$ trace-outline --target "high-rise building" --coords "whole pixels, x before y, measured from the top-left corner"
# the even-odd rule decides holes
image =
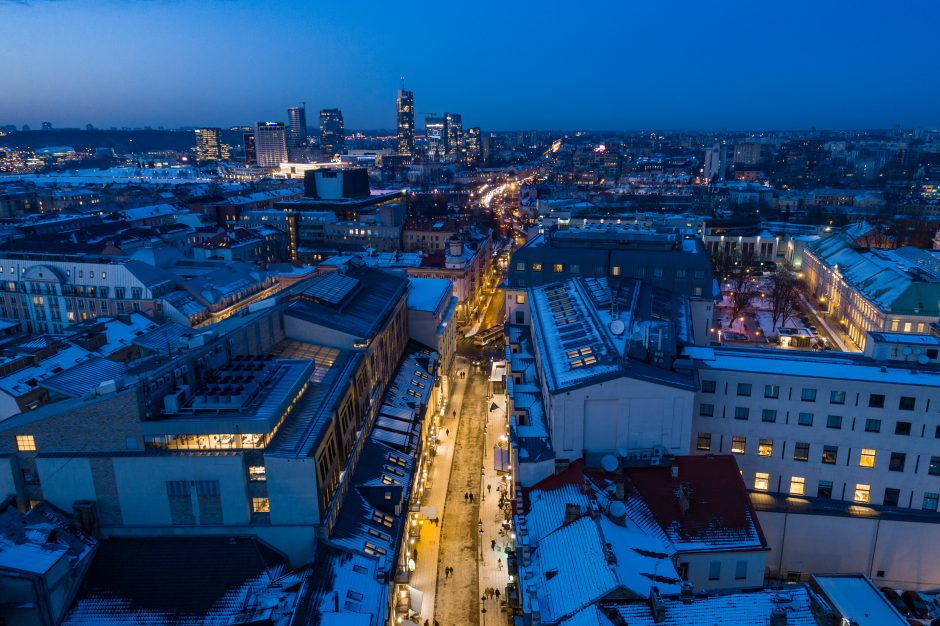
[[[245,158],[245,163],[249,165],[255,164],[257,162],[257,158],[255,144],[255,132],[243,132],[243,138]]]
[[[288,157],[291,161],[298,162],[303,159],[303,153],[307,138],[307,128],[305,110],[305,106],[298,106],[288,108],[288,120],[289,126],[287,130],[286,141],[287,145]]]
[[[709,181],[719,174],[720,168],[720,163],[721,149],[718,144],[714,144],[711,148],[706,149],[705,154],[702,174],[705,181]]]
[[[274,168],[288,160],[288,155],[286,142],[285,125],[281,122],[258,122],[256,127],[255,138],[256,161],[258,166],[264,168]]]
[[[414,156],[414,138],[415,134],[414,113],[414,101],[413,92],[402,89],[398,91],[397,104],[397,123],[398,145],[398,154],[402,156]]]
[[[340,109],[322,109],[320,115],[321,148],[325,156],[330,156],[344,154],[345,150],[344,121],[342,113]]]
[[[464,137],[464,143],[463,160],[468,164],[473,165],[480,162],[482,155],[482,150],[481,131],[479,127],[472,127],[467,129],[466,135]]]
[[[447,151],[446,136],[446,126],[444,117],[430,116],[426,118],[426,129],[427,155],[430,159],[442,161]]]
[[[460,114],[452,113],[445,113],[444,120],[445,124],[446,152],[447,156],[459,156],[462,148],[463,140],[462,118]]]
[[[223,159],[222,151],[221,132],[221,128],[199,128],[195,130],[195,154],[197,162],[218,161]]]
[[[746,142],[735,145],[734,151],[734,165],[746,165],[748,166],[757,164],[760,158],[761,146],[759,143],[751,142]]]

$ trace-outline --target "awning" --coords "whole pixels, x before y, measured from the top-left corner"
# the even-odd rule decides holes
[[[501,472],[508,472],[510,463],[509,450],[495,445],[494,450],[494,466],[496,471]]]
[[[410,610],[416,613],[420,614],[423,601],[423,592],[412,587],[408,586],[409,597],[410,601]]]

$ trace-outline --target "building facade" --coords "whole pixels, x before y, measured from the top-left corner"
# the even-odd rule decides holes
[[[254,136],[255,162],[260,168],[277,168],[282,163],[288,160],[285,126],[280,122],[258,122]]]

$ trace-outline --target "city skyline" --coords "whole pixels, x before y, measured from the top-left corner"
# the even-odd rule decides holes
[[[304,100],[311,109],[342,108],[350,129],[394,129],[396,92],[404,75],[406,89],[415,93],[415,114],[458,110],[469,123],[491,129],[734,129],[779,130],[816,127],[831,129],[937,125],[940,115],[932,105],[940,94],[936,79],[940,43],[929,32],[938,8],[921,1],[886,10],[874,3],[817,7],[801,2],[785,13],[770,7],[718,7],[703,15],[690,2],[668,8],[645,6],[609,6],[594,12],[578,12],[561,3],[550,3],[533,12],[521,7],[434,8],[451,30],[432,53],[401,44],[400,37],[416,27],[429,5],[401,13],[379,4],[353,14],[338,6],[263,6],[241,2],[211,2],[192,7],[174,2],[117,4],[78,1],[1,3],[0,50],[9,56],[46,42],[25,60],[0,67],[0,81],[18,95],[0,102],[0,122],[37,127],[45,120],[57,127],[228,126],[264,119],[285,120],[287,107]],[[245,54],[246,41],[265,46],[265,55]]]

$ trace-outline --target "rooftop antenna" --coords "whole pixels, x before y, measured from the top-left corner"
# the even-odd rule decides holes
[[[402,74],[402,76],[400,76],[401,86],[401,90],[404,90],[405,84],[405,78]]]

